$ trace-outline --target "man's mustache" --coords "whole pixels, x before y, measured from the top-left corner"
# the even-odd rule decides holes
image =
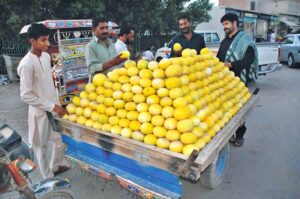
[[[189,32],[190,30],[190,28],[184,28],[180,30],[183,32]]]

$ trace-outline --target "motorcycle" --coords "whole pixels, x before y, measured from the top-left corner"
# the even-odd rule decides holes
[[[23,141],[20,135],[12,128],[5,124],[0,128],[0,195],[10,189],[14,189],[19,192],[20,199],[49,199],[53,198],[71,199],[75,199],[75,195],[70,188],[71,186],[68,180],[56,177],[48,178],[36,184],[31,187],[28,185],[28,181],[32,182],[31,181],[29,174],[35,170],[36,166],[33,162],[33,154],[31,149],[27,143]]]

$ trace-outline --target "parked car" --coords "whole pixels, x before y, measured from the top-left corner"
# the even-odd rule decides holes
[[[210,44],[208,43],[220,42],[221,40],[219,35],[216,31],[212,31],[206,30],[208,31],[202,31],[196,30],[193,32],[201,34],[202,38],[203,37],[205,41],[205,43]]]
[[[217,43],[218,45],[220,41],[220,37],[219,34],[215,31],[207,31],[209,30],[203,31],[196,30],[193,32],[201,34],[205,41],[206,45],[213,44]],[[171,48],[168,47],[172,40],[168,43],[165,43],[164,47],[160,48],[156,51],[154,59],[157,61],[159,61],[163,58],[169,57],[167,56],[170,55],[171,51]]]
[[[265,75],[268,73],[274,72],[281,69],[282,65],[278,63],[279,59],[279,47],[278,43],[270,42],[266,42],[264,43],[256,43],[257,48],[258,52],[258,75]],[[219,34],[215,31],[194,31],[198,33],[199,33],[204,37],[207,48],[209,48],[213,55],[216,55],[219,49],[220,45],[220,38]],[[159,61],[163,58],[167,58],[169,54],[170,56],[171,50],[172,49],[168,47],[169,43],[173,41],[172,40],[168,43],[166,43],[164,47],[160,48],[156,51],[155,58],[156,61]],[[299,56],[299,52],[300,48],[298,46],[298,58]],[[298,40],[299,42],[299,38],[298,36]]]
[[[300,63],[300,34],[289,34],[282,39],[279,44],[279,61],[282,62],[287,62],[288,67],[292,68],[298,66],[296,65]]]

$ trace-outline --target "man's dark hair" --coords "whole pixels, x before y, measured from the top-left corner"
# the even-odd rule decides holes
[[[132,30],[133,32],[133,29],[129,27],[122,27],[120,30],[119,36],[121,36],[125,34],[129,34]]]
[[[182,14],[178,19],[178,20],[185,19],[189,22],[191,22],[191,20],[188,14]]]
[[[92,21],[92,27],[95,28],[100,24],[98,23],[106,23],[104,22],[108,23],[108,20],[103,17],[97,17],[99,18],[94,18]]]
[[[235,20],[237,22],[237,26],[238,26],[239,20],[238,16],[234,13],[229,13],[225,14],[221,19],[220,22],[223,23],[225,21],[230,21],[232,24]]]
[[[40,37],[42,36],[46,36],[50,34],[50,29],[48,28],[43,24],[33,23],[33,25],[32,23],[28,29],[27,34],[27,36],[28,40],[32,38],[36,40]]]

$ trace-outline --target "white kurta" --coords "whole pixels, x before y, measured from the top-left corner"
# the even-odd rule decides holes
[[[115,46],[117,54],[119,54],[123,51],[128,51],[127,45],[122,41],[119,39],[118,38],[115,44]]]
[[[20,93],[22,101],[29,105],[28,123],[29,127],[28,141],[31,145],[34,139],[40,143],[44,143],[48,141],[46,134],[48,133],[49,129],[48,125],[45,124],[45,120],[49,121],[45,111],[52,111],[56,103],[59,103],[58,97],[54,87],[54,83],[52,77],[50,61],[50,55],[43,52],[39,58],[35,55],[29,52],[23,58],[20,62],[18,68],[18,74],[20,77]],[[35,133],[39,133],[36,136]]]
[[[28,125],[29,129],[28,134],[28,142],[32,145],[39,164],[42,176],[45,178],[53,176],[52,171],[58,170],[58,166],[62,160],[65,147],[61,140],[61,136],[57,132],[53,131],[46,113],[46,111],[51,112],[56,104],[59,104],[59,100],[55,89],[51,71],[50,59],[50,55],[44,52],[39,57],[29,52],[28,52],[19,63],[18,70],[18,74],[20,77],[20,93],[22,101],[29,105],[28,118]],[[54,142],[50,167],[46,157],[49,139]]]
[[[144,59],[148,59],[146,60],[151,61],[155,58],[154,57],[153,53],[149,50],[148,50],[142,53],[143,60]]]

